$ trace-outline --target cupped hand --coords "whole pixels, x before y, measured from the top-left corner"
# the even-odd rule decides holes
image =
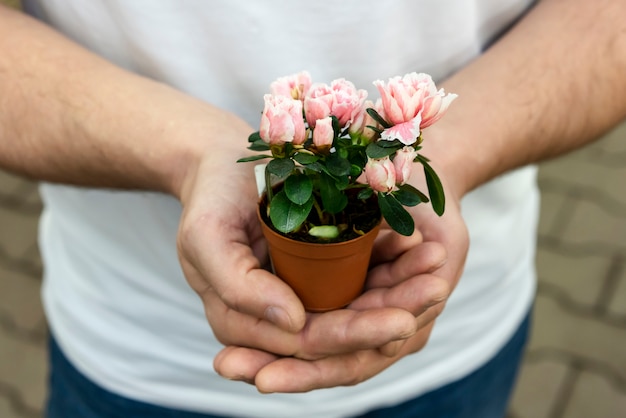
[[[221,328],[233,326],[231,320],[234,312],[249,321],[264,321],[288,332],[298,332],[305,324],[305,314],[303,306],[289,286],[262,267],[260,260],[267,260],[267,251],[256,214],[258,198],[252,163],[236,163],[237,159],[244,156],[246,139],[253,129],[235,116],[224,125],[219,147],[200,151],[195,163],[187,168],[179,195],[183,208],[177,239],[178,255],[185,276],[192,289],[201,297],[210,325],[219,334]]]
[[[214,367],[222,376],[255,384],[260,392],[302,392],[315,389],[356,384],[377,374],[404,356],[420,350],[427,342],[436,318],[443,309],[446,300],[461,275],[468,247],[467,231],[460,214],[458,199],[451,198],[445,215],[440,218],[432,213],[432,209],[424,205],[413,210],[417,231],[411,238],[401,237],[389,231],[381,232],[373,256],[374,266],[370,271],[365,292],[346,309],[322,314],[309,314],[304,329],[295,335],[278,335],[261,323],[250,339],[234,330],[222,337],[227,346],[215,359]]]

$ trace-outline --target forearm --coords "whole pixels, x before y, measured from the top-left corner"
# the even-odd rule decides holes
[[[42,180],[92,186],[148,189],[166,191],[179,196],[186,169],[196,163],[199,155],[207,152],[214,137],[231,134],[225,130],[248,130],[245,124],[233,116],[161,84],[120,69],[68,40],[44,25],[28,17],[0,6],[0,167]]]
[[[601,0],[594,2],[583,0],[544,0],[539,3],[521,22],[478,59],[445,82],[446,90],[460,95],[444,118],[433,127],[431,133],[425,133],[425,154],[431,157],[449,173],[457,193],[461,195],[494,177],[511,169],[558,155],[580,146],[596,138],[626,116],[626,25],[623,18],[626,14],[626,5],[623,1]]]

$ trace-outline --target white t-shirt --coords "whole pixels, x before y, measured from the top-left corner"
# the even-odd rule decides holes
[[[319,390],[304,394],[261,395],[250,385],[224,380],[212,370],[212,358],[221,348],[208,327],[199,297],[187,286],[177,260],[175,239],[181,208],[175,198],[157,193],[86,189],[46,184],[41,189],[45,205],[40,231],[41,250],[46,265],[43,292],[45,307],[53,333],[64,351],[79,370],[101,386],[128,397],[165,406],[226,415],[250,417],[340,417],[400,402],[467,375],[492,357],[511,336],[530,307],[534,291],[534,249],[538,202],[534,168],[528,167],[498,178],[465,197],[462,211],[470,229],[471,245],[465,273],[434,329],[428,345],[419,353],[406,357],[377,376],[357,386]],[[296,1],[108,0],[24,0],[24,10],[54,26],[78,42],[123,67],[167,83],[194,96],[237,113],[253,126],[258,126],[263,95],[274,78],[307,69],[319,82],[345,77],[377,97],[370,82],[413,71],[428,72],[439,80],[466,64],[495,36],[514,21],[531,4],[530,0],[396,0]]]

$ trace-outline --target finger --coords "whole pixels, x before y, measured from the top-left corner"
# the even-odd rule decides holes
[[[366,283],[366,289],[381,287],[391,287],[409,278],[420,274],[433,272],[445,264],[447,257],[446,249],[441,244],[434,242],[425,242],[407,250],[394,261],[380,264],[370,270]]]
[[[381,229],[375,242],[370,263],[373,266],[390,261],[394,260],[401,254],[411,248],[423,242],[421,233],[417,230],[409,237],[401,235],[389,229]]]
[[[222,376],[232,380],[239,380],[247,382],[253,382],[261,393],[284,392],[289,393],[306,392],[314,389],[353,385],[368,379],[386,368],[405,355],[416,352],[424,347],[432,330],[432,324],[404,342],[395,356],[384,355],[376,350],[366,350],[334,356],[312,361],[304,360],[291,357],[286,358],[274,356],[268,353],[250,348],[234,347],[228,347],[218,354],[214,363],[216,371]]]
[[[402,347],[406,344],[407,340],[400,340],[396,341],[392,341],[378,348],[378,350],[383,356],[390,357],[395,357],[401,351]]]
[[[402,309],[392,308],[381,308],[361,312],[344,309],[321,314],[310,314],[306,325],[300,333],[293,334],[280,329],[270,323],[228,309],[219,315],[220,322],[216,324],[211,323],[214,333],[220,342],[226,345],[233,345],[258,349],[284,356],[292,356],[305,359],[314,359],[349,352],[379,347],[391,341],[407,338],[416,332],[416,320],[412,314]],[[212,315],[208,315],[210,323]]]
[[[381,355],[374,350],[368,350],[349,354],[334,356],[314,361],[308,361],[292,358],[282,358],[268,364],[259,370],[255,376],[255,384],[261,393],[298,393],[307,392],[315,389],[354,385],[367,379],[393,362],[394,360]]]
[[[364,310],[385,307],[393,307],[400,308],[412,313],[414,316],[418,316],[430,307],[447,300],[451,292],[451,287],[448,281],[437,276],[429,274],[422,274],[424,275],[415,276],[400,283],[391,288],[375,288],[365,292],[349,305],[349,309],[360,310]]]
[[[197,224],[210,221],[200,220],[191,227],[186,227],[179,235],[179,246],[181,257],[181,264],[192,288],[201,295],[213,292],[230,308],[257,318],[262,318],[275,324],[282,329],[295,333],[302,328],[306,320],[304,309],[300,301],[291,288],[276,276],[261,268],[259,259],[255,257],[246,232],[239,227],[223,223],[217,226],[213,220],[210,227]],[[220,240],[212,239],[213,236],[219,236]],[[207,234],[206,230],[211,230],[212,234]]]
[[[382,307],[363,311],[357,311],[349,309],[339,310],[316,316],[305,327],[302,334],[301,350],[294,357],[312,359],[376,348],[393,341],[407,339],[416,332],[416,323],[415,316],[403,309]]]
[[[213,362],[214,368],[219,375],[230,380],[243,381],[249,383],[253,383],[256,375],[262,368],[280,357],[260,350],[242,347],[228,346],[218,353]]]

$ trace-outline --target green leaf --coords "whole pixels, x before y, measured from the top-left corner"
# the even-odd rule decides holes
[[[353,176],[351,177],[356,178],[360,176],[363,170],[363,168],[362,167],[358,165],[353,164],[351,165],[350,176]]]
[[[373,194],[373,189],[372,189],[368,187],[361,190],[359,192],[357,196],[358,199],[365,200],[369,199]]]
[[[305,153],[301,152],[299,152],[293,156],[294,160],[300,164],[305,165],[311,164],[319,160],[319,156],[312,154]]]
[[[367,162],[367,156],[365,152],[361,147],[357,149],[352,149],[349,155],[349,160],[352,165],[351,173],[355,178],[361,173]]]
[[[307,218],[313,206],[313,200],[312,196],[304,205],[298,205],[289,200],[285,192],[282,190],[276,194],[272,200],[270,208],[270,218],[275,228],[284,233],[290,232],[298,228]]]
[[[267,168],[268,171],[276,176],[280,179],[287,177],[291,173],[295,167],[294,162],[289,158],[282,158],[278,159],[274,159],[268,163]]]
[[[321,226],[316,226],[312,227],[309,231],[309,235],[321,238],[331,239],[335,238],[339,236],[339,227],[332,225],[323,225]]]
[[[247,162],[256,161],[262,159],[268,158],[272,158],[272,156],[270,155],[254,155],[256,156],[251,156],[238,159],[237,162]]]
[[[259,141],[263,141],[260,135],[260,132],[258,131],[249,135],[248,140],[248,142],[252,143],[255,142]]]
[[[263,141],[256,141],[252,143],[251,143],[248,149],[255,151],[263,151],[270,150],[270,146],[266,143]]]
[[[325,167],[318,161],[316,162],[311,163],[307,165],[306,164],[306,169],[308,169],[312,171],[318,172],[318,173],[326,171],[326,167]]]
[[[296,204],[301,205],[305,204],[311,197],[313,189],[313,185],[311,179],[307,175],[301,174],[294,174],[286,178],[284,185],[284,190],[289,200]]]
[[[343,158],[336,153],[334,153],[329,155],[326,159],[326,167],[331,175],[339,177],[342,176],[346,176],[350,174],[351,166],[350,161],[345,158]]]
[[[367,156],[373,159],[380,159],[386,157],[395,153],[397,148],[389,147],[383,147],[373,142],[366,147],[366,152]]]
[[[413,218],[411,216],[398,200],[392,195],[378,192],[378,203],[383,216],[392,229],[402,235],[409,236],[413,234],[415,227]]]
[[[347,198],[337,187],[334,179],[323,172],[320,178],[320,190],[322,201],[323,210],[331,214],[339,213],[347,206],[348,200]]]
[[[338,190],[344,190],[348,187],[350,183],[350,179],[346,174],[345,176],[341,176],[335,179],[335,184]]]
[[[372,108],[369,108],[365,110],[369,115],[381,125],[385,128],[390,128],[393,126],[383,118],[376,110]]]
[[[403,147],[404,145],[397,139],[395,139],[391,141],[385,140],[380,140],[376,142],[377,145],[384,148],[393,148],[398,149]]]
[[[366,125],[366,128],[368,128],[379,134],[381,134],[384,130],[374,126],[368,125]]]
[[[400,188],[396,191],[392,192],[394,196],[402,205],[411,207],[416,205],[422,202],[422,201],[419,195],[413,193],[407,189]]]
[[[418,196],[421,201],[421,202],[426,203],[430,201],[428,197],[423,193],[419,190],[413,186],[409,184],[404,184],[398,187],[398,188],[407,192],[412,193]]]
[[[442,184],[438,176],[432,167],[427,162],[422,159],[419,159],[423,166],[429,194],[430,196],[432,206],[434,210],[437,215],[442,216],[445,210],[445,196]]]

